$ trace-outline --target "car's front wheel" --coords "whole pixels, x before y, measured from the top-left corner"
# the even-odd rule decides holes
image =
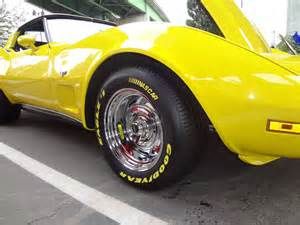
[[[160,187],[176,181],[188,172],[193,166],[197,158],[197,152],[202,151],[204,141],[203,130],[198,126],[193,113],[183,91],[172,85],[167,78],[162,78],[162,75],[153,72],[148,69],[132,67],[119,70],[110,75],[104,83],[99,92],[96,108],[95,118],[95,122],[98,140],[110,164],[119,177],[133,185],[144,188],[151,188]]]

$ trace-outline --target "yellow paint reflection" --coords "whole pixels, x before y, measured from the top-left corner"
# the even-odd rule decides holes
[[[227,76],[220,79],[222,79],[222,80],[229,83],[236,84],[237,85],[241,83],[241,79],[237,76]]]
[[[293,84],[286,79],[279,75],[271,74],[255,74],[254,76],[268,82],[276,84],[288,85],[292,85]]]

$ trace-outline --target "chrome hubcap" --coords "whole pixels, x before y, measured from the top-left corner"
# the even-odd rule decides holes
[[[134,89],[126,89],[128,88],[120,90],[111,97],[105,110],[104,121],[105,137],[111,151],[118,161],[121,163],[127,168],[134,171],[145,171],[151,169],[157,162],[161,156],[163,144],[163,131],[159,115],[146,96],[142,93]]]

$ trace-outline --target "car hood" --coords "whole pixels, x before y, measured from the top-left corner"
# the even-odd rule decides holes
[[[282,66],[294,73],[300,75],[300,56],[291,55],[286,53],[272,53],[270,54],[266,53],[268,54],[263,54],[263,56]]]
[[[214,20],[223,34],[226,39],[252,51],[259,53],[270,53],[271,51],[267,43],[259,31],[246,17],[233,0],[201,0],[201,2]]]

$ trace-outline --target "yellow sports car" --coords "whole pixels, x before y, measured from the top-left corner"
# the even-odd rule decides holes
[[[86,129],[96,132],[100,147],[115,172],[124,180],[138,187],[147,188],[156,188],[172,183],[187,173],[197,160],[197,154],[204,150],[206,135],[212,125],[225,145],[242,160],[253,165],[263,165],[281,157],[300,158],[300,57],[270,48],[260,34],[250,23],[232,0],[203,0],[194,2],[194,9],[206,19],[186,21],[189,26],[180,26],[167,23],[143,22],[117,26],[112,23],[90,18],[68,15],[56,14],[39,17],[22,26],[12,35],[4,48],[0,50],[0,122],[5,123],[18,120],[21,110],[29,109],[60,115],[79,122]],[[201,29],[203,21],[209,25]]]

